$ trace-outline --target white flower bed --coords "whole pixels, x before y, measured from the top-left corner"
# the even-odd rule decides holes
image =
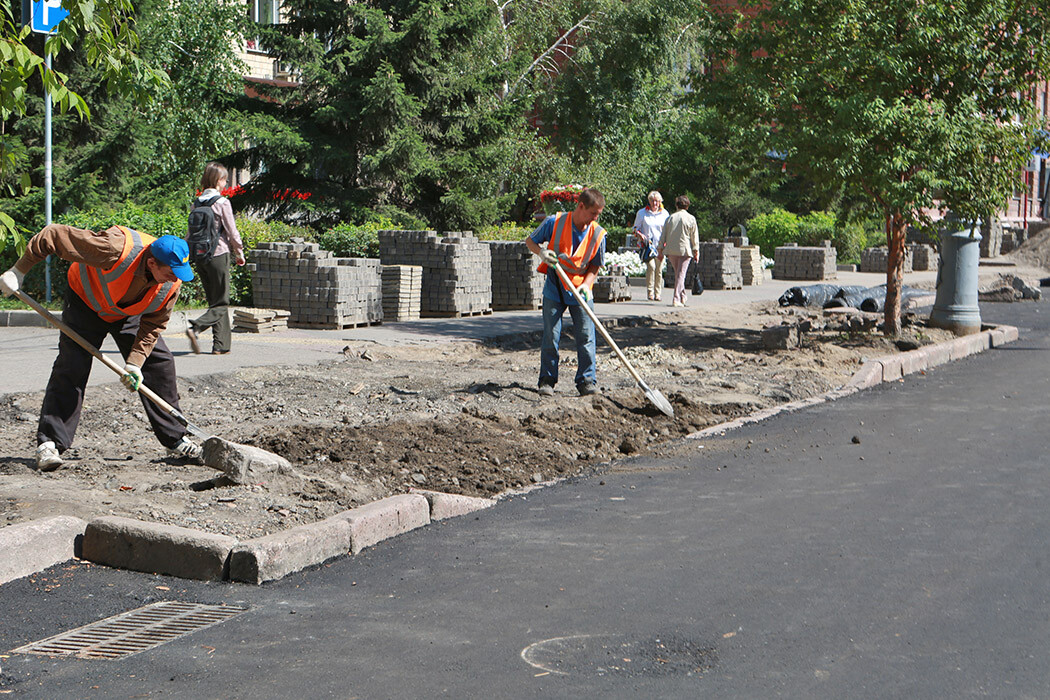
[[[604,265],[598,274],[604,275],[608,274],[608,267],[611,265],[622,265],[628,277],[633,277],[644,276],[646,270],[637,253],[633,252],[607,252],[604,257]]]

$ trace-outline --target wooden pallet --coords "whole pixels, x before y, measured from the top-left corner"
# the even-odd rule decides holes
[[[446,312],[424,311],[420,313],[421,317],[434,318],[460,318],[491,315],[493,313],[491,308],[486,310],[467,312]]]
[[[343,330],[382,325],[382,321],[374,321],[371,322],[343,323],[343,324],[331,322],[290,322],[289,327],[296,328],[322,330]]]

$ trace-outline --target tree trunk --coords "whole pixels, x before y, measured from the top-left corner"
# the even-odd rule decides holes
[[[905,249],[907,225],[906,221],[899,212],[895,212],[887,218],[888,257],[885,306],[884,311],[884,334],[891,337],[899,335],[901,331],[901,308],[900,304],[903,281],[903,270],[905,258]]]

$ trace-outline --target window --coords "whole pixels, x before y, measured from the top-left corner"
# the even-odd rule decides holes
[[[280,19],[280,0],[249,0],[249,12],[251,20],[258,24],[267,25],[278,24]],[[246,48],[248,51],[266,53],[267,49],[262,44],[257,36],[246,41]]]

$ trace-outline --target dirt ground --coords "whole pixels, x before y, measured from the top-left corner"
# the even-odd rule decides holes
[[[189,527],[247,539],[311,521],[414,487],[472,495],[493,496],[541,482],[608,467],[610,461],[664,449],[682,435],[768,407],[841,387],[865,359],[898,351],[898,346],[877,334],[848,332],[819,312],[765,303],[729,309],[696,307],[614,328],[612,334],[650,386],[662,391],[675,407],[675,419],[654,409],[611,351],[599,340],[600,396],[578,398],[572,382],[576,361],[572,338],[563,341],[561,379],[555,397],[543,399],[536,392],[539,332],[487,345],[464,343],[406,347],[346,346],[342,358],[317,365],[247,368],[225,374],[179,380],[183,412],[197,424],[229,440],[258,446],[289,458],[296,472],[247,486],[211,487],[217,472],[198,464],[167,459],[149,429],[140,403],[119,386],[89,387],[77,440],[62,469],[45,474],[32,470],[35,426],[43,392],[0,395],[0,526],[60,513],[86,518],[110,514]],[[768,325],[809,319],[814,327],[797,350],[763,351],[760,330]],[[948,337],[919,323],[905,330],[912,344],[924,344]]]

